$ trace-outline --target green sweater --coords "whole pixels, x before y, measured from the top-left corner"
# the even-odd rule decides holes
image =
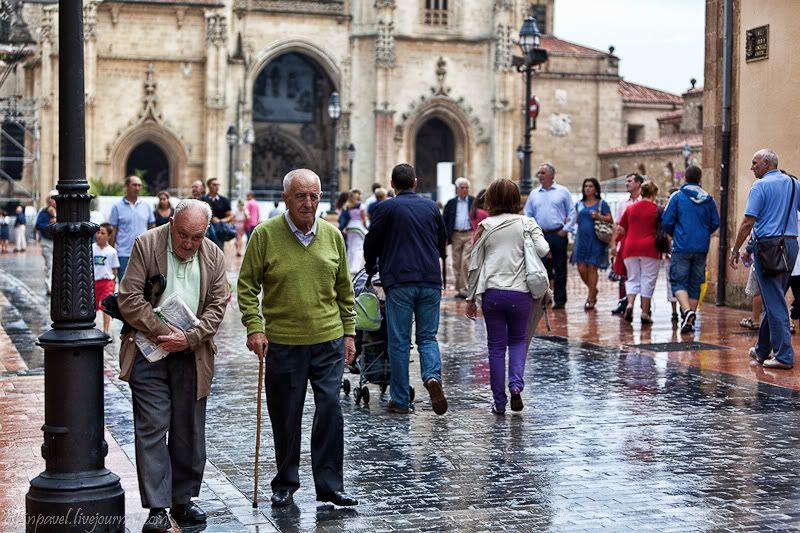
[[[290,345],[307,345],[325,342],[355,333],[354,292],[347,262],[343,237],[337,228],[322,219],[317,219],[317,232],[308,247],[303,246],[292,232],[283,215],[268,220],[258,225],[252,234],[243,259],[237,285],[239,307],[247,334],[264,331],[268,341]],[[263,295],[259,312],[259,294]]]

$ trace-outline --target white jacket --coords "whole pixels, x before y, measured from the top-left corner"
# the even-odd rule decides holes
[[[524,255],[523,221],[525,216],[513,214],[502,214],[484,219],[479,226],[484,230],[478,240],[474,245],[471,252],[468,279],[468,293],[467,300],[481,303],[477,299],[488,289],[495,289],[529,293],[526,281],[526,271]],[[539,225],[532,219],[534,224],[533,239],[537,254],[542,258],[550,252],[549,246]]]

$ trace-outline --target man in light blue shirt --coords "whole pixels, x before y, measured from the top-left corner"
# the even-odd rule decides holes
[[[546,239],[550,246],[550,255],[543,260],[549,276],[554,282],[554,302],[553,309],[563,309],[567,299],[566,283],[567,279],[567,259],[568,235],[577,216],[570,192],[566,187],[555,183],[556,170],[551,163],[543,163],[539,168],[536,175],[540,182],[541,186],[530,193],[526,202],[524,211],[526,216],[533,217],[543,230]]]
[[[126,195],[112,207],[109,222],[114,228],[114,233],[116,241],[116,248],[119,259],[118,279],[122,281],[131,253],[135,239],[147,230],[155,227],[154,210],[153,206],[139,199],[142,183],[139,177],[131,175],[125,179]]]
[[[789,315],[784,296],[789,282],[790,275],[798,253],[797,230],[797,211],[800,207],[800,185],[795,178],[778,171],[778,156],[772,150],[762,149],[754,154],[751,169],[758,180],[751,188],[741,224],[729,260],[731,267],[736,270],[740,256],[739,250],[752,230],[755,237],[755,272],[763,302],[763,308],[757,344],[749,350],[749,356],[767,368],[780,369],[791,369],[793,365],[794,351],[791,343]],[[782,237],[788,259],[788,271],[783,273],[766,273],[759,259],[759,246],[764,246],[767,240]],[[749,252],[745,252],[744,258],[749,259]]]

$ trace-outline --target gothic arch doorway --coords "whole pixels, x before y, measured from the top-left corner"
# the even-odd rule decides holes
[[[125,176],[134,175],[140,175],[147,188],[150,195],[154,195],[159,191],[168,189],[170,184],[170,165],[166,154],[159,145],[149,141],[144,141],[131,150],[126,161],[125,168]]]
[[[415,168],[417,175],[417,192],[426,193],[435,193],[437,184],[437,162],[455,162],[455,136],[451,128],[442,120],[438,118],[430,118],[418,129],[415,139]]]
[[[254,81],[252,95],[252,113],[255,135],[255,142],[252,149],[252,188],[257,195],[263,195],[267,190],[282,190],[282,178],[290,170],[305,167],[310,168],[319,174],[325,190],[331,175],[331,167],[333,124],[327,112],[329,96],[336,88],[320,64],[308,55],[294,50],[277,56],[263,66]]]

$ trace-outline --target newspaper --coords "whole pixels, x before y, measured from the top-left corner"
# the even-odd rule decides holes
[[[187,331],[191,328],[199,324],[199,320],[177,293],[173,293],[166,298],[154,311],[159,318],[166,323],[174,326],[183,331]],[[135,340],[137,346],[148,361],[155,362],[166,357],[169,353],[148,339],[142,331],[138,331]]]

